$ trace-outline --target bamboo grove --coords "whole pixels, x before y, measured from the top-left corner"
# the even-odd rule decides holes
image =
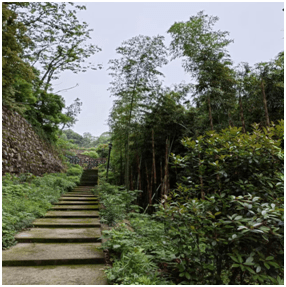
[[[221,131],[228,127],[240,127],[243,133],[251,132],[253,123],[257,123],[260,128],[269,127],[283,118],[284,60],[284,52],[280,52],[274,59],[267,62],[258,63],[253,67],[244,62],[234,67],[227,49],[232,40],[228,39],[228,32],[214,31],[213,26],[219,19],[200,12],[185,22],[175,23],[168,31],[172,39],[170,46],[166,47],[162,36],[149,37],[140,35],[122,43],[117,50],[118,58],[109,61],[112,80],[109,88],[111,95],[115,97],[114,103],[109,119],[109,124],[112,135],[113,146],[111,160],[113,175],[110,179],[111,183],[124,185],[131,190],[142,190],[138,203],[145,208],[152,210],[151,206],[161,201],[171,188],[176,188],[180,171],[171,163],[170,154],[182,154],[187,150],[180,141],[186,137],[195,139],[209,131]],[[185,83],[168,87],[163,86],[163,75],[159,69],[168,64],[169,57],[182,59],[182,67],[190,76],[190,83]]]

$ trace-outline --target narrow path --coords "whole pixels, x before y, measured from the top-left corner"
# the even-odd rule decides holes
[[[64,194],[51,210],[46,213],[45,217],[34,221],[34,227],[27,231],[21,232],[15,236],[18,244],[8,250],[2,252],[2,285],[107,285],[103,269],[105,262],[105,257],[103,252],[97,248],[101,245],[99,238],[101,235],[98,208],[98,199],[89,190],[95,186],[77,186],[73,191]]]

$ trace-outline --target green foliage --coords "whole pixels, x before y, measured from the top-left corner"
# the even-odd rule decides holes
[[[281,184],[276,183],[281,182],[280,175],[283,171],[283,153],[280,148],[283,135],[283,128],[284,122],[283,120],[277,125],[263,130],[259,130],[258,125],[253,125],[253,133],[242,133],[240,128],[235,127],[226,129],[219,133],[212,131],[207,132],[204,136],[200,136],[195,140],[187,138],[182,141],[183,145],[189,150],[184,157],[178,156],[174,156],[174,162],[180,167],[185,168],[182,172],[183,179],[191,190],[189,196],[196,197],[203,197],[203,194],[210,195],[217,193],[222,194],[245,195],[249,193],[266,199],[270,196],[282,196]]]
[[[107,271],[108,279],[117,284],[138,284],[141,274],[157,284],[162,280],[174,284],[200,285],[282,284],[284,268],[284,203],[283,151],[280,147],[283,136],[283,122],[261,130],[254,124],[252,133],[242,133],[240,128],[228,128],[219,133],[210,131],[194,140],[186,137],[182,142],[186,150],[184,157],[172,155],[179,174],[180,181],[177,188],[168,195],[157,207],[157,211],[152,215],[129,213],[128,217],[132,231],[126,224],[121,224],[109,231],[104,232],[104,238],[108,238],[103,247],[108,249],[114,262],[113,267]],[[101,190],[101,197],[111,201],[106,206],[105,214],[111,209],[112,218],[123,219],[122,213],[123,207],[112,209],[114,205],[123,205],[115,196],[120,192],[113,186],[108,194],[104,194],[107,188]],[[146,275],[138,272],[145,263],[154,271]]]
[[[102,145],[106,144],[110,139],[110,136],[108,132],[102,133],[99,137],[95,137],[93,136],[89,133],[84,133],[83,136],[80,135],[70,129],[68,129],[63,131],[63,132],[67,137],[67,139],[71,140],[81,148],[88,148],[88,150],[94,150],[98,152],[101,150],[94,149]]]
[[[23,52],[23,47],[30,43],[30,39],[25,35],[26,29],[25,25],[21,21],[17,21],[17,14],[10,7],[10,3],[6,2],[2,4],[2,90],[3,104],[15,108],[19,108],[16,102],[15,95],[20,85],[25,86],[25,89],[30,86],[34,76],[31,66],[23,60],[21,56]],[[31,90],[29,87],[26,96],[29,100],[31,99]],[[21,7],[25,5],[24,3],[15,3],[16,6]]]
[[[104,231],[103,238],[107,238],[110,239],[103,244],[103,248],[107,248],[112,256],[111,260],[114,261],[112,268],[106,271],[107,277],[111,282],[118,284],[129,284],[133,285],[144,284],[153,285],[172,284],[172,281],[167,280],[168,276],[159,266],[163,267],[162,261],[167,262],[171,262],[174,258],[173,249],[164,233],[164,225],[151,219],[150,215],[144,215],[136,213],[129,213],[131,225],[134,231],[131,231],[125,224],[121,224],[109,231]]]
[[[78,176],[80,179],[82,172],[83,174],[83,169],[80,165],[76,164],[72,164],[70,168],[68,169],[66,174],[69,176]]]
[[[95,159],[99,157],[98,153],[95,151],[85,151],[81,154],[86,155],[90,157]]]
[[[158,91],[161,85],[159,78],[164,75],[158,69],[167,64],[167,51],[163,41],[164,37],[160,36],[151,37],[140,35],[124,42],[116,50],[120,57],[120,59],[109,60],[111,73],[110,74],[113,78],[110,88],[111,94],[117,98],[115,102],[110,116],[109,123],[113,131],[120,139],[120,146],[126,146],[125,181],[125,185],[129,190],[129,170],[130,160],[129,151],[131,143],[130,137],[130,133],[135,131],[136,126],[141,120],[145,113],[149,111],[150,105],[156,102],[159,95]]]
[[[100,50],[96,45],[86,44],[91,35],[86,22],[81,23],[77,18],[77,12],[86,8],[72,3],[42,3],[38,2],[30,3],[7,2],[2,4],[2,28],[3,32],[2,51],[2,76],[3,104],[21,113],[41,137],[54,145],[57,141],[57,133],[60,127],[71,127],[76,121],[76,117],[80,111],[81,102],[77,99],[67,108],[62,97],[51,91],[51,81],[58,78],[59,73],[66,70],[70,70],[75,73],[85,71],[89,68],[95,68],[91,63],[87,64],[85,60]]]
[[[2,187],[2,248],[6,249],[15,244],[14,235],[18,232],[25,228],[32,226],[32,222],[39,217],[43,217],[46,212],[52,205],[52,203],[56,202],[63,192],[69,191],[74,187],[75,187],[81,175],[81,168],[77,166],[78,167],[71,167],[66,174],[62,173],[46,174],[42,177],[38,177],[31,174],[22,174],[18,177],[7,173],[3,176]]]
[[[122,255],[121,260],[115,262],[112,269],[109,269],[106,271],[107,277],[110,281],[113,281],[122,285],[167,285],[158,275],[157,271],[157,267],[155,263],[151,261],[150,256],[146,255],[141,248],[135,248],[132,252],[124,253]]]
[[[99,144],[96,148],[95,150],[98,154],[100,158],[108,158],[109,148],[108,144],[107,143],[105,144]]]
[[[69,70],[75,73],[84,72],[90,67],[96,69],[91,63],[86,63],[86,59],[102,49],[92,44],[86,44],[90,37],[91,29],[88,29],[88,24],[84,22],[80,22],[77,17],[77,12],[85,9],[85,6],[75,5],[72,3],[30,2],[19,9],[17,4],[11,4],[17,14],[17,19],[25,25],[26,29],[26,34],[31,40],[30,45],[26,45],[24,51],[24,57],[34,66],[36,63],[40,68],[40,79],[38,88],[42,89],[46,92],[50,86],[51,80],[58,78],[58,74],[62,71]]]
[[[126,189],[111,185],[108,183],[102,183],[99,188],[99,194],[101,201],[105,208],[101,209],[100,212],[101,217],[101,221],[109,225],[113,225],[117,222],[126,218],[127,213],[133,210],[138,210],[139,208],[138,206],[133,204],[137,196],[140,191],[134,190],[136,191],[127,191]]]
[[[271,127],[262,131],[255,126],[252,134],[244,134],[237,128],[224,129],[221,133],[209,132],[193,141],[187,138],[181,142],[189,150],[184,157],[174,155],[174,160],[177,165],[183,167],[182,174],[182,182],[160,209],[157,215],[163,219],[172,241],[176,246],[180,263],[177,268],[180,272],[180,276],[186,284],[254,284],[278,284],[278,280],[283,276],[283,261],[284,253],[283,248],[284,234],[283,175],[283,152],[280,147],[284,122],[282,120],[279,125]]]
[[[231,115],[235,110],[235,73],[230,67],[232,63],[226,48],[232,41],[227,38],[228,32],[216,31],[212,28],[218,19],[218,17],[208,16],[201,11],[195,16],[190,17],[190,21],[175,23],[168,31],[171,35],[173,39],[170,46],[170,49],[174,59],[178,57],[184,57],[183,64],[185,71],[189,72],[197,79],[195,99],[198,108],[200,108],[200,112],[205,114],[204,118],[209,118],[210,129],[213,130],[215,124],[219,130],[228,126],[226,125],[232,125],[233,120]]]

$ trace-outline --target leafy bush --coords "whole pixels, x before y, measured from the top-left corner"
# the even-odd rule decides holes
[[[160,209],[157,214],[165,223],[166,229],[177,251],[178,263],[175,270],[179,272],[184,284],[279,284],[283,277],[284,210],[283,199],[284,194],[283,183],[283,152],[280,148],[283,131],[283,121],[278,126],[260,131],[256,125],[252,134],[244,134],[237,128],[225,129],[219,134],[212,131],[194,141],[187,138],[181,142],[189,150],[184,157],[174,155],[174,160],[177,165],[184,168],[182,175],[183,180]]]
[[[82,172],[83,172],[83,168],[80,165],[76,164],[77,165],[74,165],[68,169],[67,174],[69,176],[81,176]]]
[[[124,214],[124,202],[115,197],[124,197],[125,191],[107,184],[101,191],[101,197],[107,201],[105,213],[111,222],[128,217],[134,231],[130,231],[124,224],[105,232],[103,237],[110,239],[102,245],[109,250],[114,264],[107,272],[108,279],[117,284],[143,284],[140,278],[149,279],[148,284],[159,284],[163,281],[172,284],[202,285],[241,284],[284,284],[283,274],[284,270],[284,194],[283,151],[280,147],[283,134],[283,120],[277,125],[260,131],[255,124],[252,133],[243,134],[239,128],[228,128],[219,133],[214,131],[208,132],[203,136],[198,137],[196,141],[187,138],[182,141],[187,151],[185,156],[173,156],[177,169],[181,168],[181,179],[176,190],[169,193],[157,207],[156,213],[151,215],[132,213]],[[144,273],[143,268],[150,271]]]
[[[108,158],[109,150],[109,145],[107,144],[101,144],[97,146],[96,151],[99,155],[99,157],[104,158]]]
[[[90,157],[95,159],[99,157],[98,153],[95,151],[86,151],[82,153],[82,154]]]
[[[116,284],[133,285],[151,285],[172,284],[172,282],[167,280],[167,275],[159,266],[162,261],[171,261],[174,257],[171,244],[168,244],[168,240],[164,234],[164,228],[163,224],[151,219],[151,215],[144,215],[135,213],[131,213],[130,223],[134,231],[130,231],[125,224],[121,224],[109,231],[104,231],[103,238],[108,238],[110,239],[103,244],[103,248],[109,249],[111,256],[111,260],[114,261],[112,268],[108,269],[106,272],[108,280]]]
[[[103,183],[99,188],[99,194],[101,202],[105,208],[100,210],[101,222],[105,223],[109,225],[114,225],[118,221],[122,220],[126,217],[127,213],[133,210],[137,210],[140,208],[136,205],[132,204],[137,197],[138,191],[127,191],[126,189],[111,185],[108,183]]]
[[[156,269],[158,269],[155,263],[151,261],[152,256],[149,256],[144,253],[142,249],[138,248],[134,248],[133,252],[122,253],[121,260],[115,262],[112,269],[108,269],[106,273],[109,280],[114,281],[123,285],[157,285],[162,284],[167,285],[158,276]]]
[[[91,147],[86,150],[90,151],[97,151],[97,148],[95,147]]]
[[[45,174],[43,177],[38,177],[31,174],[22,174],[18,177],[10,174],[6,174],[3,176],[2,187],[2,248],[5,249],[16,243],[14,237],[16,233],[25,228],[32,226],[32,223],[36,218],[44,216],[46,212],[58,199],[61,195],[63,193],[74,188],[79,180],[81,174],[74,176],[70,176],[67,174],[73,174],[74,167],[71,167],[66,174],[62,173]]]

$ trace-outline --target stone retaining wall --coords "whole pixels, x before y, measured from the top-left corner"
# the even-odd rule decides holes
[[[7,172],[16,174],[29,172],[35,175],[42,175],[45,173],[62,172],[65,168],[56,151],[46,142],[37,135],[30,124],[20,115],[16,112],[8,110],[6,107],[2,106],[2,176]]]

